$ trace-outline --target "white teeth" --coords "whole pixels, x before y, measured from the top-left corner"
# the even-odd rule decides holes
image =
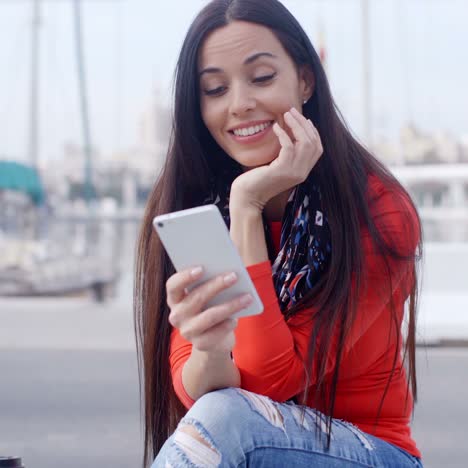
[[[233,130],[235,131],[232,132],[237,136],[250,136],[260,132],[271,125],[271,121],[270,123],[266,123],[246,128]]]

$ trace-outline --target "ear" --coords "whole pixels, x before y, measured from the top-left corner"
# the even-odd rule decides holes
[[[302,100],[305,101],[309,100],[313,96],[315,89],[315,76],[312,70],[308,65],[303,65],[299,71],[299,80],[301,96]]]

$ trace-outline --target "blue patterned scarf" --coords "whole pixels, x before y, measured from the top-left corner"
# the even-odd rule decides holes
[[[299,302],[317,283],[327,268],[331,257],[331,237],[328,221],[322,210],[322,202],[320,189],[317,183],[312,182],[308,187],[302,184],[294,188],[288,200],[282,222],[280,249],[272,266],[274,284],[280,307],[283,313]],[[209,197],[208,202],[217,205],[228,227],[230,227],[229,204],[229,193],[222,194]],[[267,239],[270,238],[268,223],[264,223]]]

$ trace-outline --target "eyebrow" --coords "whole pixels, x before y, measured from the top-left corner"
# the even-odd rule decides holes
[[[275,55],[268,52],[261,52],[253,54],[246,59],[245,60],[243,64],[248,65],[252,63],[258,59],[262,57],[267,57],[276,59],[277,57]],[[214,67],[209,67],[204,69],[199,73],[199,77],[200,77],[204,74],[209,73],[220,73],[224,71],[220,68]]]

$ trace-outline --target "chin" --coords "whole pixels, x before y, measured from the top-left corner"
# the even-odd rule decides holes
[[[271,163],[271,160],[267,160],[269,161],[259,162],[254,163],[252,162],[240,162],[241,166],[243,167],[244,171],[248,171],[259,167],[265,166]]]
[[[248,170],[258,167],[267,165],[271,163],[275,158],[276,160],[277,155],[265,156],[265,154],[260,154],[256,155],[236,155],[232,157],[243,167]]]

